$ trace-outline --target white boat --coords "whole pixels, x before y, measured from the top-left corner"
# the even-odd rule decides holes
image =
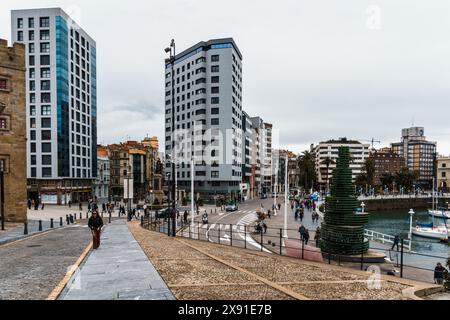
[[[436,210],[430,210],[432,209],[428,210],[428,214],[433,217],[445,219],[450,219],[450,211]]]
[[[417,226],[412,229],[412,234],[417,236],[435,239],[444,240],[448,240],[450,235],[450,234],[446,226],[430,227]]]

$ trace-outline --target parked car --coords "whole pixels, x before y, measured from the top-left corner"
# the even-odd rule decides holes
[[[165,208],[167,209],[162,209],[158,211],[156,218],[164,219],[169,217],[172,211],[172,208]],[[177,214],[179,214],[179,212],[177,209]]]
[[[225,208],[226,212],[234,212],[238,210],[238,207],[236,203],[230,203],[226,205],[225,204]]]

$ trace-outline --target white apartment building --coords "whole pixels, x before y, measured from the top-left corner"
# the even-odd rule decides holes
[[[174,65],[166,60],[165,79],[165,123],[165,155],[172,155],[172,143],[175,142],[175,161],[178,165],[177,174],[178,189],[190,192],[191,171],[190,164],[192,155],[195,161],[195,192],[212,195],[217,194],[238,193],[242,177],[243,147],[242,116],[242,56],[236,44],[232,38],[227,38],[200,42],[175,56]],[[166,157],[166,173],[171,175],[170,158]],[[172,129],[172,120],[176,125]]]
[[[354,182],[356,178],[362,171],[362,167],[367,158],[369,158],[370,144],[363,144],[358,141],[348,140],[345,138],[341,138],[337,140],[330,140],[325,142],[321,142],[316,146],[311,147],[315,155],[315,162],[318,181],[322,187],[326,187],[328,176],[328,180],[332,178],[332,172],[335,167],[336,169],[336,161],[338,157],[338,149],[342,146],[349,146],[351,156],[353,160],[350,164],[350,168],[352,169],[352,177]],[[326,158],[330,158],[333,163],[329,166],[327,174],[327,167],[324,161]]]
[[[27,69],[26,82],[27,134],[27,169],[29,198],[40,199],[44,202],[61,204],[69,201],[88,200],[92,194],[91,181],[97,174],[97,160],[96,149],[97,141],[96,42],[60,8],[45,9],[12,10],[12,41],[26,44],[26,65]]]
[[[272,166],[272,125],[263,121],[260,117],[251,117],[252,127],[254,131],[254,136],[253,140],[256,146],[256,152],[259,156],[256,170],[258,171],[257,178],[259,180],[260,184],[258,188],[258,194],[267,193],[265,194],[272,192],[273,186],[273,176],[274,172]]]

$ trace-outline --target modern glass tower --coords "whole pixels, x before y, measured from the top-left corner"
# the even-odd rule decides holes
[[[91,185],[92,179],[96,177],[97,167],[96,147],[97,143],[96,43],[79,25],[60,8],[17,10],[12,11],[12,41],[24,43],[26,47],[26,61],[27,73],[26,77],[27,137],[27,169],[29,197],[41,200],[45,203],[63,204],[70,200],[74,202],[78,200],[86,201],[92,194]]]

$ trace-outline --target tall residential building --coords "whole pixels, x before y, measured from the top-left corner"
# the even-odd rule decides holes
[[[382,185],[381,178],[385,173],[389,173],[394,174],[400,171],[400,170],[404,165],[404,159],[400,156],[397,153],[393,152],[391,148],[383,148],[379,150],[375,150],[370,153],[370,158],[373,159],[375,167],[375,185]]]
[[[246,200],[251,199],[255,196],[253,192],[255,184],[255,178],[252,174],[252,147],[254,147],[254,144],[252,140],[252,123],[251,119],[247,113],[243,110],[242,125],[242,132],[243,136],[242,147],[242,178],[241,191],[242,197]]]
[[[242,56],[236,44],[232,38],[227,38],[200,42],[176,55],[173,67],[170,62],[166,60],[165,73],[165,118],[166,122],[165,133],[166,173],[170,175],[171,171],[170,159],[172,154],[172,145],[175,145],[175,161],[178,165],[177,171],[178,189],[190,192],[191,166],[191,156],[194,156],[195,191],[209,197],[218,194],[238,193],[242,177],[242,145],[243,141],[242,122]],[[172,120],[172,111],[176,117]],[[171,127],[174,119],[175,127]],[[174,84],[174,92],[171,91]]]
[[[3,173],[3,196],[5,221],[18,222],[25,222],[27,218],[26,177],[26,136],[25,89],[25,47],[21,44],[15,43],[12,47],[8,47],[7,40],[0,40],[0,169]]]
[[[250,183],[250,192],[253,197],[260,196],[263,191],[262,190],[261,166],[262,160],[262,149],[263,123],[262,119],[258,117],[251,118],[252,127],[251,136],[252,145],[251,148],[251,159],[252,167],[251,171],[252,183]]]
[[[315,147],[312,146],[315,156],[315,163],[318,182],[323,190],[327,187],[327,182],[331,182],[332,172],[336,166],[336,161],[338,157],[338,150],[340,146],[348,146],[350,149],[350,154],[352,158],[352,162],[350,163],[350,167],[352,170],[352,179],[354,182],[356,178],[362,171],[362,167],[369,155],[370,144],[363,144],[358,141],[350,140],[346,138],[341,138],[337,140],[330,140],[325,142],[321,142]],[[328,167],[328,172],[326,163],[323,161],[328,158],[333,161]]]
[[[410,127],[402,130],[402,138],[401,142],[391,144],[392,150],[405,160],[404,165],[412,171],[418,172],[418,177],[416,184],[431,188],[432,180],[435,175],[435,164],[437,153],[437,143],[435,142],[427,141],[424,135],[424,127]]]
[[[275,171],[272,165],[272,128],[273,128],[272,124],[264,123],[263,133],[263,137],[262,144],[263,142],[262,155],[263,156],[262,163],[263,190],[266,193],[273,192],[275,187],[274,179]]]
[[[17,10],[12,11],[12,40],[26,44],[26,69],[27,149],[27,169],[29,196],[45,203],[61,204],[70,201],[87,201],[92,195],[91,184],[97,173],[97,117],[96,42],[82,29],[60,8]]]
[[[436,185],[439,191],[445,192],[445,193],[449,192],[450,182],[450,156],[441,156],[437,158],[437,181]]]

